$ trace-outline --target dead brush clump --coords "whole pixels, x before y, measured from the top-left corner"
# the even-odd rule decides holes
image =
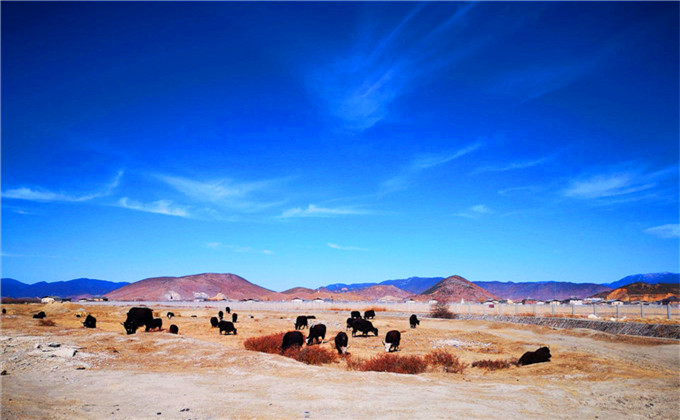
[[[383,354],[369,359],[365,359],[350,357],[346,357],[348,369],[353,370],[364,371],[388,372],[406,374],[418,374],[423,372],[428,368],[428,363],[425,358],[417,356],[400,356],[392,354]]]
[[[468,366],[468,364],[460,361],[460,360],[457,356],[442,349],[437,349],[425,355],[425,360],[429,365],[442,367],[445,372],[450,373],[463,373]]]
[[[56,326],[56,324],[55,322],[51,320],[41,319],[38,324],[41,326],[45,326],[50,327]]]
[[[372,310],[375,312],[385,312],[388,310],[384,307],[373,307],[369,308],[365,308],[364,307],[363,312],[370,310]]]
[[[274,354],[280,354],[283,337],[285,332],[278,333],[259,337],[253,337],[249,338],[244,341],[244,346],[247,350],[267,353]]]
[[[298,346],[293,346],[286,350],[283,354],[285,356],[306,364],[313,365],[329,364],[338,360],[338,354],[320,346],[309,346],[302,348]]]
[[[509,368],[517,365],[517,361],[512,359],[496,360],[492,360],[486,359],[482,360],[476,361],[472,363],[472,367],[476,367],[484,369],[488,371],[498,370],[503,369]]]
[[[455,316],[449,309],[447,301],[440,301],[432,304],[430,311],[430,316],[433,318],[449,319],[453,319]]]

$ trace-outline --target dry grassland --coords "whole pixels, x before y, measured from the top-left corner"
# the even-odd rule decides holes
[[[52,418],[172,418],[185,419],[250,418],[518,418],[680,418],[680,345],[677,341],[612,335],[589,330],[559,330],[546,327],[477,321],[427,319],[420,313],[421,325],[416,329],[409,328],[408,315],[379,310],[373,323],[379,330],[379,337],[350,337],[351,358],[369,358],[385,352],[381,340],[392,328],[402,332],[401,356],[425,356],[442,348],[468,366],[460,373],[448,373],[441,367],[428,367],[423,374],[409,375],[348,370],[346,358],[319,366],[310,366],[282,356],[248,351],[243,346],[245,339],[293,330],[296,312],[239,312],[238,335],[224,336],[210,326],[209,318],[225,307],[201,308],[153,307],[155,313],[163,316],[163,331],[126,335],[121,324],[130,306],[89,305],[71,304],[2,305],[8,312],[2,316],[2,371],[2,419]],[[492,370],[470,366],[478,360],[502,361],[516,358],[541,346],[549,346],[554,359],[549,363]],[[333,336],[344,330],[349,311],[318,311],[312,323],[324,323],[328,330],[324,346],[333,351]],[[75,314],[81,307],[97,318],[97,329],[84,329]],[[43,309],[55,326],[43,326],[30,315]],[[179,327],[179,336],[166,333],[171,322]],[[178,315],[170,321],[164,316],[168,309]],[[58,353],[46,344],[59,343]]]

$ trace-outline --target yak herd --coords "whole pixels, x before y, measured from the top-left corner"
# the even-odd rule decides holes
[[[281,350],[284,351],[293,346],[302,346],[304,342],[309,346],[325,342],[326,326],[320,323],[309,326],[308,320],[317,318],[313,315],[299,315],[295,321],[295,331],[290,331],[284,334],[281,344]],[[128,311],[125,322],[121,322],[127,334],[135,334],[138,328],[145,326],[145,333],[154,330],[161,331],[163,323],[161,318],[154,318],[152,310],[146,307],[133,307]],[[352,330],[352,337],[356,337],[357,331],[365,338],[370,333],[377,337],[379,332],[368,319],[375,319],[375,310],[366,310],[362,318],[360,311],[351,311],[350,316],[346,321],[346,330]],[[234,325],[239,317],[236,313],[231,314],[230,306],[225,308],[226,313],[232,315],[232,322],[224,321],[224,311],[218,311],[218,316],[210,318],[211,327],[219,329],[219,335],[237,334],[237,330]],[[524,353],[519,360],[517,364],[521,366],[550,361],[551,355],[548,347],[542,347],[537,350]],[[401,333],[396,330],[390,330],[382,342],[386,352],[398,352],[401,340]],[[334,338],[335,347],[340,355],[345,354],[349,347],[347,334],[341,331]],[[85,328],[96,328],[96,318],[89,314],[82,323]],[[414,313],[409,318],[409,324],[411,328],[416,328],[421,322]],[[171,324],[168,331],[173,334],[178,334],[179,330],[176,324]],[[43,320],[46,316],[44,311],[40,311],[32,317]],[[309,329],[306,341],[301,331],[305,328]],[[176,315],[172,312],[167,312],[167,319],[171,319]]]

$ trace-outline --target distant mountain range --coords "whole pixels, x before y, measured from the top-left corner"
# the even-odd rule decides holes
[[[665,272],[663,273],[635,274],[622,278],[622,279],[605,285],[614,289],[634,283],[643,282],[648,284],[669,283],[680,284],[680,274]]]
[[[491,281],[493,282],[473,282],[477,285],[485,289],[495,295],[506,299],[517,300],[528,298],[543,300],[552,299],[558,299],[562,300],[571,297],[585,298],[601,292],[607,292],[613,289],[608,286],[599,284],[587,283],[580,283],[558,282],[551,281],[547,282],[519,282],[521,283]]]
[[[496,297],[484,289],[462,277],[457,275],[446,278],[440,281],[430,288],[425,291],[420,295],[429,299],[434,299],[440,301],[444,301],[448,300],[452,302],[474,302],[481,301]]]
[[[680,297],[680,284],[676,283],[662,283],[650,284],[646,282],[635,282],[610,291],[597,294],[593,297],[598,297],[607,300],[614,300],[629,301],[633,302],[638,301],[652,302],[661,300],[673,296]]]
[[[333,284],[315,289],[297,287],[278,293],[261,287],[233,274],[207,273],[181,277],[160,277],[141,280],[133,283],[108,281],[85,278],[49,283],[26,284],[12,278],[2,278],[0,284],[0,292],[3,297],[21,298],[51,295],[62,297],[106,296],[113,300],[158,300],[231,299],[290,300],[296,297],[305,299],[370,300],[382,298],[401,299],[411,296],[416,300],[436,298],[430,295],[438,290],[445,294],[452,294],[451,299],[465,298],[466,302],[493,296],[500,298],[518,300],[526,298],[543,299],[563,299],[573,296],[583,298],[599,294],[608,295],[612,290],[629,284],[643,282],[649,284],[680,284],[680,275],[673,273],[636,274],[608,284],[553,282],[469,282],[460,276],[442,277],[412,277],[405,279],[387,280],[379,283]]]
[[[433,277],[429,278],[425,277],[411,277],[406,279],[387,280],[379,283],[359,283],[351,284],[337,283],[326,286],[327,289],[334,292],[340,292],[355,291],[378,285],[391,285],[413,294],[420,294],[440,281],[444,279],[444,277]]]
[[[0,281],[0,294],[4,297],[21,298],[51,296],[55,296],[67,298],[101,296],[129,284],[128,282],[114,282],[96,279],[82,278],[66,281],[50,282],[41,282],[33,284],[27,284],[11,278],[2,278]]]

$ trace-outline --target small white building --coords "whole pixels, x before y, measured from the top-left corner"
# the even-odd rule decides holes
[[[303,299],[298,297],[294,297],[291,301],[291,302],[296,303],[302,303],[303,301]]]
[[[55,298],[50,296],[46,296],[41,298],[41,303],[53,303],[55,302]]]

